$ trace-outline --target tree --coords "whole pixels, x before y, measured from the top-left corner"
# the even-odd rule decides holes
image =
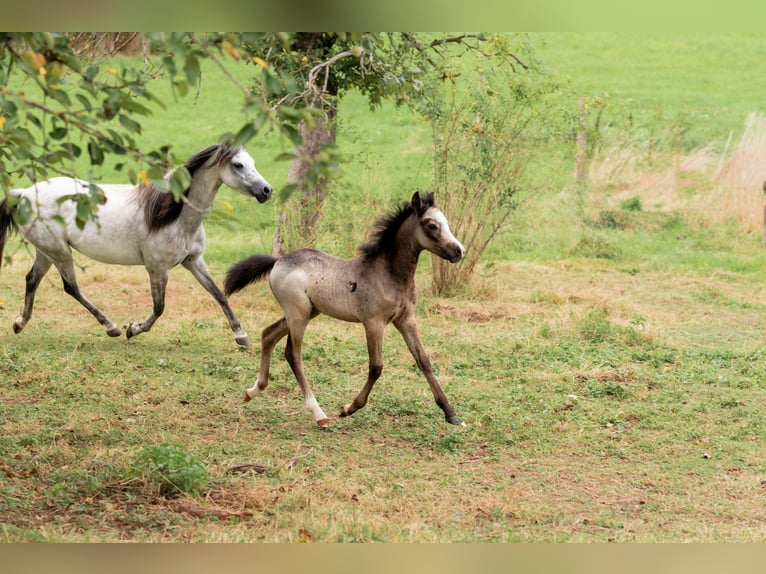
[[[188,183],[188,172],[182,167],[176,170],[168,180],[163,178],[164,171],[178,163],[167,144],[150,151],[140,149],[137,142],[142,119],[164,105],[150,90],[153,81],[163,74],[168,78],[178,96],[183,98],[200,80],[200,59],[212,59],[225,70],[224,57],[239,58],[229,35],[213,34],[200,37],[188,33],[146,34],[159,61],[158,67],[122,59],[119,64],[79,50],[99,42],[99,35],[52,33],[0,33],[0,186],[9,202],[19,201],[7,192],[14,187],[42,180],[58,174],[75,175],[74,161],[85,154],[92,166],[102,165],[108,156],[118,156],[117,171],[127,167],[128,176],[133,183],[150,181],[161,190],[171,192],[179,200]],[[93,216],[103,197],[97,185],[91,184],[88,194],[78,194],[71,197],[77,204],[77,222],[81,227]],[[272,123],[278,121],[273,111],[246,89],[241,86],[244,106]],[[236,143],[244,143],[255,134],[252,125],[245,125],[235,134],[228,134]],[[29,205],[20,204],[15,215],[20,224],[30,215]],[[134,34],[126,37],[133,42]]]
[[[445,35],[420,35],[413,33],[376,33],[316,32],[318,33],[269,34],[243,39],[252,58],[262,66],[262,72],[257,88],[262,98],[281,120],[292,120],[287,133],[294,145],[294,153],[289,170],[287,195],[295,191],[279,219],[274,244],[274,254],[315,243],[316,224],[328,191],[328,178],[332,177],[339,153],[335,143],[335,125],[340,97],[354,88],[367,97],[372,111],[386,99],[415,108],[426,100],[434,104],[444,82],[454,78],[453,59],[469,52],[482,53],[484,40],[491,36],[480,34]],[[502,57],[514,58],[510,53]]]
[[[247,120],[237,131],[222,136],[242,145],[263,130],[278,130],[293,147],[277,157],[290,161],[287,186],[279,195],[286,203],[276,227],[274,249],[276,253],[314,244],[316,225],[340,156],[334,139],[339,100],[350,90],[358,90],[367,98],[372,111],[386,99],[409,108],[432,123],[435,142],[469,144],[469,140],[455,138],[455,128],[467,122],[449,95],[459,93],[461,76],[466,73],[458,63],[469,53],[485,72],[496,66],[514,70],[520,78],[501,99],[490,95],[504,93],[485,79],[477,78],[473,101],[488,106],[486,110],[463,106],[495,131],[484,130],[472,140],[474,161],[469,170],[485,184],[504,167],[510,167],[499,187],[507,214],[527,157],[512,145],[523,143],[526,127],[542,114],[514,116],[514,111],[530,112],[546,91],[534,83],[541,77],[523,43],[511,46],[503,36],[491,34],[446,34],[321,32],[311,33],[147,33],[143,41],[149,43],[156,65],[100,62],[77,53],[72,46],[93,45],[104,39],[96,35],[71,35],[51,33],[0,33],[0,185],[6,193],[20,179],[36,181],[57,173],[74,174],[74,159],[86,153],[92,166],[102,165],[108,155],[121,156],[116,169],[126,167],[130,181],[150,181],[180,199],[189,178],[182,167],[168,180],[162,174],[176,162],[168,145],[152,151],[140,151],[135,138],[141,131],[140,119],[164,104],[150,92],[151,80],[166,75],[179,97],[186,96],[201,79],[200,60],[211,59],[241,92]],[[446,147],[435,148],[435,183],[442,191],[450,189],[441,175],[454,167],[457,156]],[[78,224],[85,225],[103,199],[97,186],[91,185],[89,195],[78,195]],[[245,86],[228,69],[234,63],[254,66],[254,84]],[[477,244],[479,255],[505,220],[501,218]],[[113,46],[136,37],[128,35],[113,38]],[[459,208],[467,213],[476,206],[469,201]],[[21,205],[17,211],[21,220],[30,212]],[[468,261],[469,275],[476,261]]]
[[[37,181],[61,173],[72,173],[74,159],[87,152],[91,165],[102,165],[107,154],[128,155],[140,160],[151,159],[137,148],[134,135],[140,133],[141,127],[135,117],[150,114],[149,104],[161,104],[146,87],[148,77],[142,71],[125,67],[120,69],[108,68],[105,73],[95,64],[89,65],[74,53],[65,34],[49,33],[0,33],[0,185],[5,193],[19,180]],[[91,185],[90,194],[78,196],[77,222],[83,226],[102,200],[98,187]],[[28,206],[21,205],[18,212],[21,219],[29,214]]]

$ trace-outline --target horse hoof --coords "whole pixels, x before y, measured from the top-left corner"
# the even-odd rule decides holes
[[[347,405],[343,407],[339,415],[341,417],[345,417],[349,416],[354,413],[349,412],[349,405]]]
[[[246,403],[252,400],[252,398],[246,390],[245,392],[244,401],[242,401]]]
[[[137,326],[133,323],[131,323],[126,330],[126,337],[129,339],[141,332],[137,330]]]
[[[251,346],[251,342],[248,335],[244,335],[243,336],[239,336],[235,337],[235,340],[238,345],[245,347],[249,347]]]
[[[466,426],[464,422],[463,424],[457,417],[458,416],[452,415],[454,416],[449,417],[446,419],[448,423],[453,425],[460,426]]]
[[[320,427],[325,428],[331,426],[331,420],[328,418],[323,418],[325,419],[321,419],[317,420],[317,423]]]
[[[118,327],[117,328],[116,326],[106,330],[109,337],[118,337],[122,334],[122,330]]]
[[[15,334],[16,334],[20,333],[23,329],[24,327],[25,326],[18,321],[20,320],[16,320],[13,325],[13,330]]]

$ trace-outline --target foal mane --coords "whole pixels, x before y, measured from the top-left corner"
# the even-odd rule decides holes
[[[411,203],[402,203],[392,211],[382,216],[374,223],[373,232],[368,242],[362,245],[359,249],[360,254],[366,259],[374,258],[384,253],[388,253],[392,252],[396,244],[396,236],[403,223],[412,215],[415,213],[415,209]],[[435,204],[433,193],[426,195],[421,206],[422,211],[419,215],[427,209]]]
[[[137,190],[139,205],[144,211],[144,221],[150,233],[156,232],[177,220],[183,209],[184,204],[183,200],[176,201],[172,193],[159,191],[152,183],[147,184],[141,183]],[[212,167],[229,161],[240,148],[232,145],[228,142],[210,146],[191,156],[184,165],[192,178],[199,169],[210,162]],[[184,197],[188,196],[189,187],[183,193]]]

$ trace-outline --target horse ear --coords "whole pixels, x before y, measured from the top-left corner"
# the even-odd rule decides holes
[[[418,216],[422,216],[425,211],[431,207],[435,205],[434,195],[432,191],[422,196],[421,196],[420,192],[416,191],[412,198],[412,206]]]
[[[413,194],[411,202],[413,210],[419,215],[421,215],[423,210],[422,207],[422,203],[419,192],[417,191]]]

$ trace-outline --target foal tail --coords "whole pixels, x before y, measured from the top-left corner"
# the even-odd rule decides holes
[[[250,284],[266,277],[276,263],[277,259],[273,257],[264,255],[253,255],[241,260],[230,267],[227,272],[224,284],[225,294],[228,296],[244,288]]]
[[[2,266],[3,254],[9,231],[13,231],[17,230],[17,225],[13,217],[15,209],[8,205],[8,199],[4,198],[0,203],[0,267]]]

